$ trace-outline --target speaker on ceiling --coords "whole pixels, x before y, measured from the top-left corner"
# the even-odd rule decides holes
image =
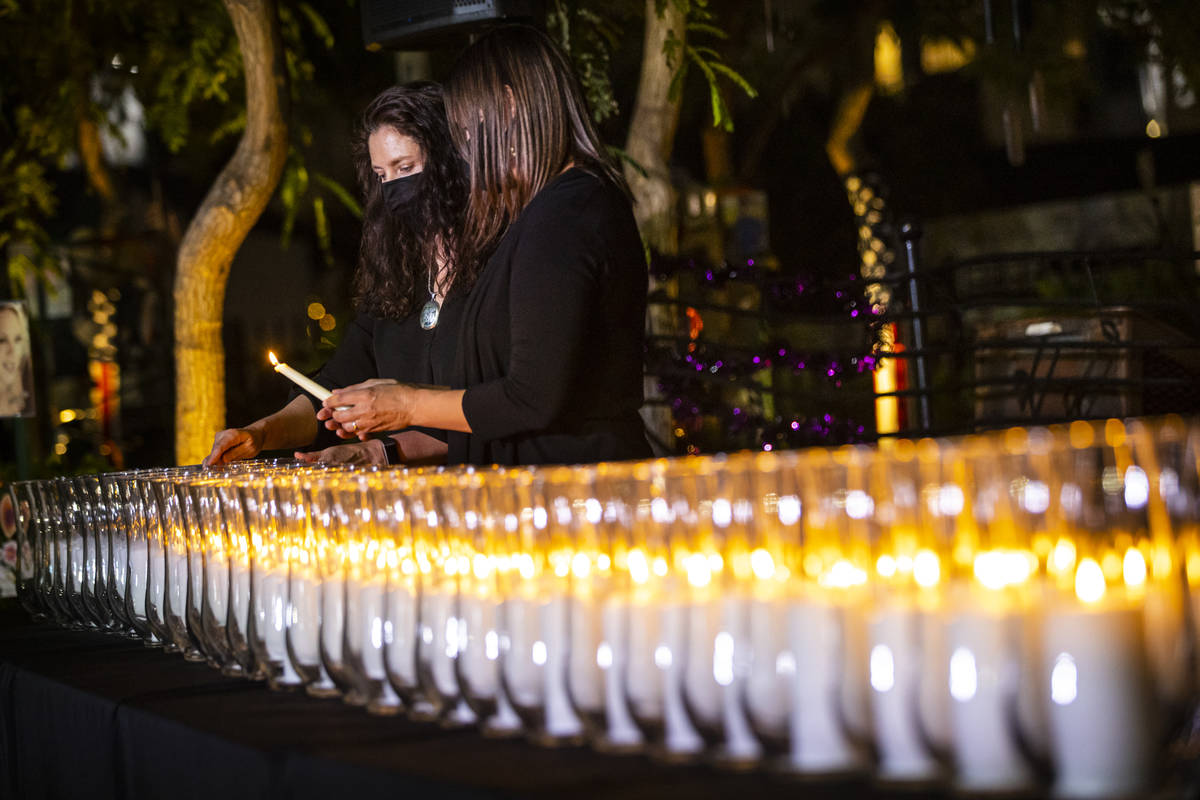
[[[480,31],[490,25],[506,22],[531,22],[542,3],[537,0],[360,0],[364,42],[368,50],[387,49],[422,49],[435,47],[456,37]]]

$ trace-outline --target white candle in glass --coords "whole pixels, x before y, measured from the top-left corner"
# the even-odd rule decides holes
[[[555,592],[540,605],[541,640],[544,644],[545,657],[542,674],[545,681],[544,694],[544,719],[545,733],[556,740],[569,739],[583,735],[583,726],[571,703],[567,687],[567,670],[569,623],[567,596]]]
[[[661,605],[658,612],[661,620],[659,639],[654,648],[655,665],[663,672],[663,744],[667,758],[688,759],[704,750],[704,741],[693,725],[686,709],[684,694],[684,684],[687,661],[687,609],[681,602],[668,602]]]
[[[1097,798],[1140,796],[1151,791],[1155,782],[1155,765],[1159,757],[1157,704],[1145,642],[1145,624],[1141,607],[1109,596],[1101,566],[1092,558],[1083,558],[1076,567],[1075,586],[1078,602],[1065,601],[1046,612],[1043,625],[1043,679],[1050,689],[1046,707],[1050,753],[1055,769],[1054,794],[1064,797]]]
[[[320,637],[321,647],[325,657],[331,662],[326,666],[332,671],[339,669],[343,659],[343,642],[345,619],[345,581],[340,577],[326,575],[323,579],[321,597]]]
[[[516,594],[507,598],[504,604],[504,626],[501,638],[502,672],[504,683],[513,704],[520,712],[539,712],[542,707],[543,691],[542,670],[546,660],[545,643],[541,640],[538,610],[535,600]]]
[[[845,729],[842,719],[853,714],[853,721],[865,721],[862,706],[868,679],[863,664],[866,660],[865,643],[856,636],[854,610],[847,605],[835,605],[832,600],[798,598],[789,603],[788,616],[789,648],[795,663],[791,713],[790,764],[798,772],[815,774],[853,772],[864,769],[866,765],[864,754]]]
[[[783,741],[787,740],[791,705],[792,684],[795,680],[796,658],[789,647],[787,603],[782,599],[757,598],[750,601],[745,642],[749,651],[748,675],[743,679],[743,692],[745,709],[758,734],[772,740]]]
[[[436,693],[444,699],[453,700],[459,696],[459,690],[454,664],[458,654],[458,621],[454,607],[454,595],[440,588],[423,587],[420,598],[420,619],[421,641],[419,645]]]
[[[497,631],[497,603],[489,596],[482,596],[473,592],[462,592],[459,596],[460,639],[462,644],[458,654],[458,672],[464,693],[481,700],[494,700],[498,691],[499,679],[498,669],[499,649],[499,637]]]
[[[292,667],[286,651],[285,626],[287,617],[286,568],[256,566],[254,570],[254,597],[253,601],[256,630],[263,653],[272,666],[279,669],[278,674],[270,676],[276,685],[290,685],[299,683],[300,679]]]
[[[186,619],[187,585],[189,572],[186,554],[181,552],[169,552],[166,557],[167,565],[166,585],[167,589],[165,596],[166,612],[182,621]]]
[[[869,624],[869,662],[874,739],[879,752],[878,774],[883,781],[920,782],[936,779],[940,771],[939,763],[927,749],[918,726],[917,694],[921,663],[919,648],[918,614],[916,608],[898,603],[885,605],[874,613]]]
[[[118,601],[123,604],[126,592],[128,569],[128,544],[124,535],[114,531],[111,546],[111,576],[112,590]]]
[[[247,633],[250,613],[250,567],[244,557],[239,557],[235,555],[230,562],[229,587],[229,606],[226,621],[227,627],[234,629],[239,637],[245,637]]]
[[[146,606],[148,587],[148,548],[146,542],[142,541],[131,542],[128,548],[128,576],[126,592],[135,617],[139,620],[146,620]]]
[[[351,650],[360,660],[365,677],[378,681],[386,680],[383,658],[384,638],[384,601],[382,580],[369,577],[348,579],[346,585],[346,640]]]
[[[82,593],[87,574],[86,556],[83,536],[73,535],[70,540],[69,569],[69,588],[71,593],[78,596]]]
[[[603,745],[609,749],[634,749],[640,747],[643,742],[642,734],[631,714],[625,689],[625,678],[629,657],[629,604],[620,597],[612,596],[604,601],[602,616],[602,642],[597,646],[596,655],[597,665],[603,670],[606,729]]]
[[[950,714],[956,786],[965,791],[988,792],[1016,792],[1032,788],[1035,780],[1029,765],[1019,749],[1013,724],[1013,701],[1020,671],[1022,614],[1014,611],[1007,612],[976,609],[954,615],[949,622],[946,649],[948,653],[948,693],[952,700]]]
[[[210,613],[218,625],[224,628],[227,623],[229,592],[229,562],[223,553],[211,552],[206,557],[205,573],[204,600]]]
[[[166,553],[162,541],[151,538],[147,543],[148,577],[147,614],[153,614],[157,620],[161,621],[165,600]]]
[[[387,643],[386,662],[393,683],[396,689],[403,692],[411,692],[417,688],[418,680],[416,659],[418,610],[416,597],[409,580],[390,580],[387,586],[386,612],[392,631],[392,639]]]
[[[306,666],[320,665],[319,640],[320,606],[320,587],[308,574],[295,569],[290,577],[289,594],[291,612],[287,627],[287,638],[290,645],[290,652],[297,662]]]

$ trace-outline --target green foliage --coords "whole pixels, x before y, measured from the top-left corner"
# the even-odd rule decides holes
[[[720,53],[710,45],[692,43],[704,36],[724,41],[728,35],[716,23],[716,16],[709,6],[709,0],[669,0],[686,18],[686,32],[683,38],[672,32],[665,43],[663,51],[674,70],[668,96],[674,101],[680,97],[689,69],[693,66],[702,73],[709,91],[713,126],[729,131],[733,131],[733,118],[722,90],[722,78],[731,83],[751,98],[757,97],[757,92],[743,76],[724,62]],[[666,0],[660,0],[657,4],[660,15],[666,11]]]
[[[48,229],[56,208],[51,172],[75,156],[80,121],[88,119],[116,134],[117,99],[130,87],[144,105],[147,123],[172,154],[193,147],[227,146],[246,126],[242,56],[227,12],[221,0],[198,0],[185,4],[143,0],[0,0],[0,135],[0,244],[10,280],[17,284],[29,273],[41,274],[57,263]],[[334,47],[333,31],[314,6],[302,0],[280,0],[278,14],[292,105],[301,106],[311,97],[316,71],[312,55]],[[318,242],[328,260],[330,256],[329,226],[324,214],[325,197],[356,209],[346,190],[328,178],[310,183],[304,176],[305,155],[313,139],[310,129],[294,114],[289,129],[292,142],[288,163],[289,175],[280,194],[286,219],[285,236],[291,235],[298,208],[313,207]],[[203,118],[203,131],[192,129]]]
[[[631,2],[568,2],[564,0],[554,0],[547,18],[548,28],[571,57],[581,81],[595,120],[601,122],[617,113],[618,105],[613,92],[610,75],[612,54],[626,38],[625,33],[631,26],[644,24],[644,4]],[[711,45],[691,43],[695,39],[712,39],[723,40],[727,38],[707,0],[655,0],[655,11],[661,18],[671,6],[680,11],[686,20],[686,29],[680,35],[673,31],[664,44],[663,51],[673,71],[669,92],[673,101],[680,99],[688,72],[693,66],[702,72],[709,91],[713,125],[732,131],[733,119],[722,91],[723,81],[728,81],[752,98],[757,96],[756,91],[742,75],[725,63],[720,53]]]

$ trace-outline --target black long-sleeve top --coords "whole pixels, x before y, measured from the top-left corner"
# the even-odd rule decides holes
[[[576,463],[649,457],[650,451],[638,410],[643,401],[643,366],[647,275],[644,253],[628,199],[617,187],[580,168],[573,168],[556,177],[540,191],[507,230],[465,301],[453,386],[466,388],[462,406],[472,434],[448,433],[449,463],[514,464]]]
[[[430,330],[423,330],[419,323],[419,310],[399,321],[376,318],[360,313],[348,327],[338,348],[313,379],[329,389],[343,388],[373,378],[389,378],[406,383],[448,386],[457,352],[458,336],[465,300],[460,294],[452,292],[443,302],[437,326]],[[346,443],[322,426],[313,445],[320,448]],[[444,437],[444,432],[422,429],[435,436]],[[310,396],[316,410],[321,404]],[[292,398],[301,392],[293,389]]]

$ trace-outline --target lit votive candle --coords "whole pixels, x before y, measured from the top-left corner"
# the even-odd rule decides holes
[[[1046,612],[1043,630],[1043,679],[1049,690],[1047,713],[1051,756],[1055,769],[1054,794],[1064,797],[1095,798],[1140,796],[1153,789],[1158,751],[1159,718],[1145,643],[1145,626],[1142,608],[1124,598],[1111,597],[1100,565],[1092,558],[1082,558],[1076,569],[1074,586],[1078,602],[1066,601]]]

